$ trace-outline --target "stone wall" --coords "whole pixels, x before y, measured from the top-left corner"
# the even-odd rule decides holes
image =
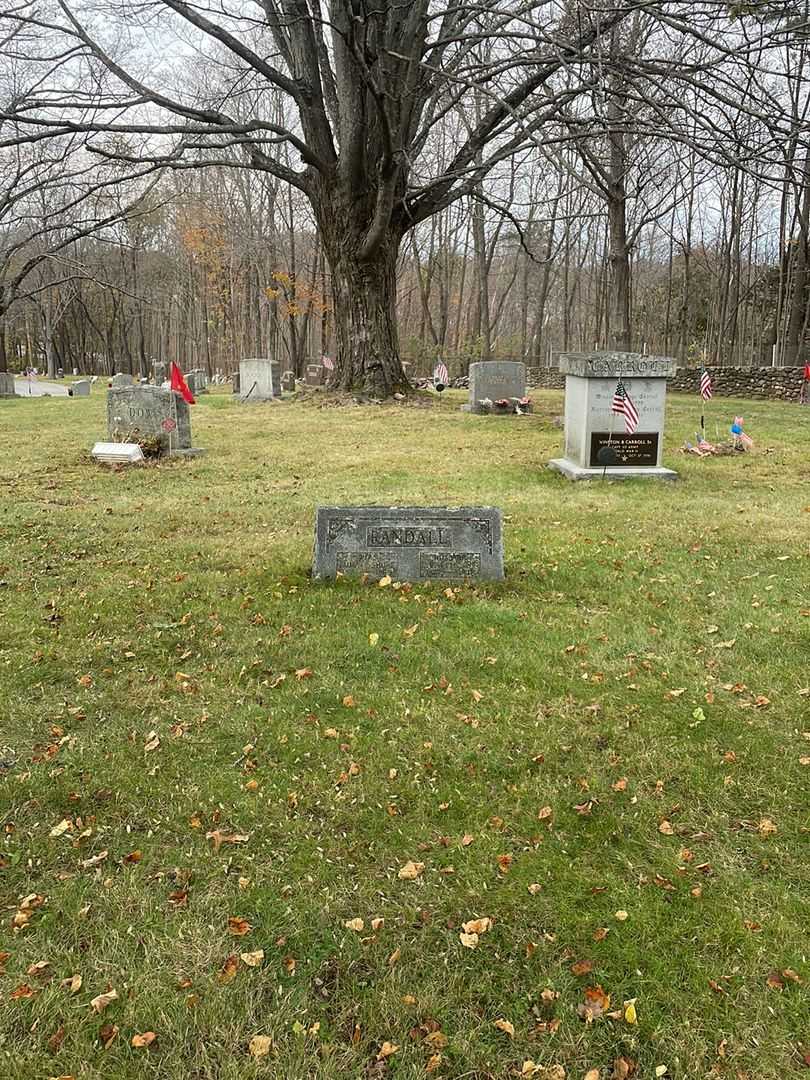
[[[722,397],[727,396],[789,400],[798,400],[803,379],[803,367],[764,367],[752,368],[730,367],[707,367],[712,379],[713,395]],[[527,370],[527,386],[549,389],[564,389],[565,377],[555,369],[543,368],[532,368]],[[668,390],[698,395],[700,368],[679,368],[674,376],[668,382]]]

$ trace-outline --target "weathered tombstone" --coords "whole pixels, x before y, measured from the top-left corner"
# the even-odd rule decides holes
[[[167,363],[160,361],[154,361],[152,377],[154,385],[160,386],[167,378]]]
[[[375,580],[387,576],[400,581],[445,580],[501,580],[504,576],[501,510],[490,507],[443,508],[366,506],[362,507],[321,507],[317,508],[313,576],[317,578],[334,578],[338,572],[349,576],[367,575]]]
[[[561,353],[559,367],[565,377],[564,457],[550,461],[549,466],[573,480],[603,476],[624,477],[639,476],[675,479],[677,473],[662,466],[666,387],[666,379],[674,373],[676,361],[671,358],[619,352]],[[613,413],[611,405],[620,378],[638,413],[638,421],[634,432],[626,433],[624,415]]]
[[[112,441],[138,441],[142,439],[156,440],[161,452],[189,456],[203,452],[192,447],[189,405],[185,402],[180,394],[160,387],[136,385],[113,388],[108,391],[107,400],[108,438]]]
[[[410,380],[412,376],[412,370],[413,366],[412,362],[406,361],[401,362],[402,369],[407,379]]]
[[[132,375],[125,373],[118,373],[113,376],[111,383],[111,388],[118,388],[132,386],[134,382]]]
[[[234,394],[239,394],[240,390],[240,374],[238,371],[233,373],[231,377],[232,383],[232,390]]]
[[[15,376],[9,372],[0,372],[0,398],[11,398],[16,397],[16,391]]]
[[[305,384],[309,386],[320,386],[325,384],[326,370],[321,364],[313,364],[306,365],[305,378]]]
[[[90,396],[91,390],[91,385],[89,380],[80,380],[72,384],[72,393],[74,397]]]
[[[279,364],[268,358],[249,358],[240,361],[240,401],[249,402],[271,400],[280,396],[281,389],[280,385]]]
[[[186,382],[193,395],[197,396],[204,393],[208,393],[208,382],[206,370],[200,369],[193,369],[186,377]]]
[[[526,366],[522,362],[504,361],[484,361],[471,364],[469,370],[469,401],[466,410],[475,413],[489,412],[489,406],[483,406],[482,402],[494,403],[501,400],[517,401],[526,397]],[[509,412],[514,412],[510,407]]]
[[[288,370],[283,373],[281,379],[281,389],[285,392],[294,392],[296,388],[296,380],[294,371]]]

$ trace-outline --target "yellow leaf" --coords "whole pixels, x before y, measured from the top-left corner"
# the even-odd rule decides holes
[[[369,642],[372,647],[377,645],[379,641],[379,634],[375,632],[369,634]]]
[[[660,834],[667,835],[674,835],[674,829],[670,822],[665,819],[659,825],[658,830]]]
[[[655,1067],[655,1077],[658,1078],[665,1076],[668,1070],[668,1066],[665,1064],[660,1064]]]
[[[601,1074],[599,1068],[593,1068],[588,1071],[584,1076],[583,1080],[600,1080]]]
[[[53,838],[57,838],[61,836],[66,832],[73,829],[73,823],[68,819],[64,819],[58,824],[50,830],[49,836]]]
[[[265,955],[264,950],[260,949],[253,952],[247,952],[240,954],[241,961],[251,968],[259,967],[263,962]]]
[[[265,1035],[254,1035],[250,1040],[248,1048],[250,1055],[255,1058],[260,1058],[268,1055],[272,1047],[272,1037]]]
[[[355,918],[344,922],[344,927],[358,933],[362,932],[365,926],[363,918]]]
[[[388,958],[387,964],[388,962],[389,967],[393,967],[399,960],[401,955],[401,949],[397,948]]]
[[[442,1060],[442,1055],[439,1053],[434,1053],[428,1060],[425,1071],[428,1073],[434,1072],[441,1064]]]
[[[532,895],[537,895],[542,889],[542,885],[538,883],[533,883],[528,885],[528,892]]]
[[[770,818],[764,818],[759,821],[758,830],[761,836],[768,836],[777,833],[777,826]]]
[[[637,1015],[635,1005],[635,999],[632,999],[624,1004],[624,1019],[629,1024],[636,1024],[637,1020]]]
[[[514,1037],[515,1033],[515,1029],[513,1024],[507,1020],[503,1019],[497,1019],[494,1023],[495,1028],[505,1033],[510,1037]]]
[[[461,933],[459,939],[462,945],[467,948],[474,949],[478,946],[479,940],[478,934],[474,933],[469,934],[467,933]]]
[[[553,815],[553,809],[549,806],[543,806],[538,813],[538,820],[545,820],[549,818]]]
[[[383,588],[391,585],[392,579],[390,576],[386,575],[379,580],[378,585],[381,588]]]
[[[395,1054],[400,1048],[399,1046],[388,1041],[385,1041],[382,1046],[377,1056],[377,1060],[382,1060]]]
[[[144,1048],[149,1046],[156,1040],[156,1032],[148,1031],[142,1034],[134,1034],[131,1041],[132,1046],[136,1048]]]
[[[616,920],[621,922],[625,921],[630,917],[627,911],[621,909],[616,911],[614,916]]]
[[[420,862],[414,862],[409,860],[398,872],[398,878],[402,880],[415,880],[421,876],[425,868],[425,864]]]

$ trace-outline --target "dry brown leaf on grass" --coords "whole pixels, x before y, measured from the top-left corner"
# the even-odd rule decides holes
[[[232,981],[237,973],[239,965],[239,958],[234,954],[227,957],[222,967],[216,976],[217,982],[221,985],[226,985]]]
[[[459,939],[462,945],[467,948],[474,949],[479,945],[479,935],[474,933],[468,934],[463,932],[459,935]]]
[[[243,917],[232,916],[228,918],[228,930],[231,935],[236,936],[243,936],[249,933],[252,929],[251,924]]]
[[[591,1068],[584,1076],[583,1080],[600,1080],[601,1076],[601,1071],[597,1068]]]
[[[383,1060],[398,1052],[400,1048],[398,1045],[388,1041],[384,1041],[377,1055],[377,1060]]]
[[[81,974],[75,974],[60,981],[60,988],[67,990],[72,994],[77,993],[81,988],[83,980]]]
[[[250,1040],[248,1047],[250,1057],[259,1058],[269,1055],[273,1042],[272,1037],[265,1035],[254,1035]]]
[[[220,848],[223,844],[231,844],[246,843],[250,838],[249,834],[238,834],[234,833],[228,834],[218,829],[206,832],[206,839],[212,840],[214,851],[218,852]]]
[[[663,835],[674,835],[674,829],[672,825],[668,820],[664,819],[660,823],[658,827],[658,831]]]
[[[588,974],[593,970],[593,962],[590,960],[581,960],[572,964],[570,969],[572,973],[577,976]]]
[[[425,868],[425,864],[420,862],[414,862],[410,860],[398,871],[398,878],[402,880],[415,880],[421,876]]]
[[[264,950],[260,949],[253,952],[240,953],[240,960],[249,967],[255,968],[261,965],[265,957]]]
[[[512,1039],[515,1035],[515,1029],[513,1024],[505,1019],[501,1018],[494,1021],[494,1027],[507,1035]]]
[[[492,919],[488,916],[463,922],[462,927],[465,933],[470,934],[475,934],[480,935],[486,933],[492,926]]]
[[[118,995],[115,989],[110,990],[97,996],[90,1001],[91,1008],[97,1013],[102,1013],[110,1004],[118,999]]]
[[[104,1050],[108,1049],[119,1033],[119,1029],[117,1025],[109,1024],[103,1024],[98,1033],[98,1038]]]
[[[360,917],[344,921],[344,927],[355,932],[359,933],[363,931],[365,927],[364,920]]]
[[[148,1031],[141,1034],[136,1034],[132,1036],[131,1045],[135,1048],[147,1048],[153,1044],[157,1037],[156,1033],[152,1031]]]

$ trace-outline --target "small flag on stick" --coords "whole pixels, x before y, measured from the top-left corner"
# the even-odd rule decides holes
[[[625,387],[621,378],[619,378],[613,397],[611,408],[613,413],[623,415],[625,420],[625,433],[630,434],[635,433],[638,424],[639,416],[637,409]]]
[[[711,377],[705,368],[701,371],[700,382],[700,393],[703,400],[708,400],[712,398],[712,382]]]
[[[185,380],[182,372],[176,362],[171,361],[171,377],[170,384],[171,390],[180,393],[184,400],[189,404],[196,404],[195,399],[188,386]]]
[[[322,355],[321,362],[323,367],[328,371],[334,371],[334,363],[330,356]]]
[[[439,361],[435,366],[433,378],[434,385],[438,388],[440,386],[443,388],[449,384],[449,373],[447,367],[443,361]]]

